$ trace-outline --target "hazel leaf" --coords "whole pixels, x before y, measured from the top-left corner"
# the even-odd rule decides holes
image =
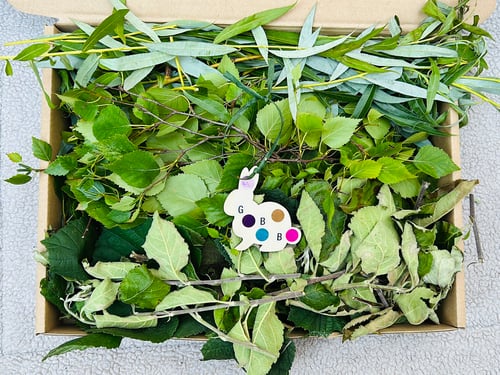
[[[204,198],[208,197],[208,190],[205,184],[201,178],[192,174],[181,174],[169,177],[166,182],[163,190],[156,196],[161,205],[167,210],[169,214],[175,217],[184,214],[188,214],[194,210],[198,209],[196,202]]]
[[[137,188],[144,188],[149,186],[159,174],[160,170],[158,165],[152,154],[142,150],[138,150],[124,155],[119,159],[108,166],[109,170],[115,173],[126,183]]]

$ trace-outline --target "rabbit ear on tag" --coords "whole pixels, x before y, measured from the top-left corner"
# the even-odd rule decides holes
[[[259,178],[259,174],[257,173],[251,178],[247,178],[255,171],[256,167],[254,166],[249,170],[247,167],[243,168],[240,174],[239,187],[238,189],[245,190],[249,190],[254,191],[257,186]]]

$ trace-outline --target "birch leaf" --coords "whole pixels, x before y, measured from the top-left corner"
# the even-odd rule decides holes
[[[143,247],[148,257],[155,260],[160,266],[158,272],[159,276],[163,279],[170,280],[186,280],[186,275],[180,271],[187,265],[189,258],[189,247],[183,238],[179,233],[172,222],[162,219],[157,212],[154,213],[152,225],[147,235]]]
[[[322,239],[325,234],[325,223],[321,211],[310,196],[307,191],[303,190],[297,213],[297,217],[300,223],[308,245],[312,252],[314,257],[319,261],[322,245]]]

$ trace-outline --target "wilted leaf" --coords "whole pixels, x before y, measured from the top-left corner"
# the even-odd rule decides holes
[[[302,193],[301,198],[297,212],[297,216],[308,245],[312,252],[314,257],[319,260],[322,247],[322,239],[325,234],[325,224],[322,213],[305,189]]]
[[[403,294],[399,294],[394,297],[395,301],[403,313],[410,324],[418,325],[424,322],[429,316],[429,312],[431,309],[424,300],[428,300],[434,296],[434,293],[431,289],[423,287],[419,287],[409,293]]]
[[[156,307],[156,311],[162,311],[172,309],[177,307],[193,305],[200,305],[210,303],[210,304],[218,302],[215,298],[210,292],[203,290],[198,289],[192,286],[187,286],[172,292],[165,297]]]
[[[82,309],[82,313],[89,315],[95,312],[104,310],[111,306],[116,299],[116,297],[120,284],[112,282],[110,279],[106,278],[97,285],[91,295],[86,301]]]
[[[281,251],[275,252],[269,252],[268,257],[264,262],[264,266],[267,271],[273,274],[286,274],[295,273],[297,270],[294,251],[292,247],[287,247]]]
[[[424,282],[440,286],[441,288],[445,288],[451,284],[456,273],[462,270],[463,258],[463,254],[457,249],[453,248],[451,252],[447,250],[436,250],[429,252],[432,256],[432,262],[431,269],[422,278]]]

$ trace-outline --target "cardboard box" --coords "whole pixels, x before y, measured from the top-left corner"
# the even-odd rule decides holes
[[[420,11],[426,0],[381,0],[374,2],[363,0],[301,0],[293,11],[272,23],[272,27],[296,29],[300,26],[313,5],[317,3],[317,14],[314,27],[321,27],[323,32],[334,33],[359,31],[373,24],[385,24],[390,17],[397,13],[404,30],[410,30],[418,25],[424,16]],[[164,22],[179,19],[192,19],[208,21],[223,25],[231,24],[243,17],[266,9],[290,4],[291,0],[276,0],[271,4],[264,0],[211,0],[211,6],[206,6],[206,0],[188,0],[172,3],[160,0],[128,0],[127,4],[133,12],[145,21],[156,22]],[[40,2],[21,0],[7,0],[21,11],[60,18],[55,27],[46,32],[52,33],[69,28],[71,24],[69,18],[74,18],[96,25],[111,12],[110,4],[101,0],[88,0],[83,3],[69,1],[51,0]],[[460,272],[451,291],[438,312],[442,324],[404,325],[398,325],[384,330],[387,333],[429,332],[448,331],[465,327],[465,290],[464,273]],[[61,215],[61,205],[55,193],[52,177],[40,174],[38,240],[45,238],[47,229],[56,229],[60,227]],[[83,334],[76,327],[61,320],[56,309],[37,292],[35,329],[37,334],[74,335]],[[65,126],[65,119],[60,111],[49,108],[44,101],[41,119],[42,123],[41,138],[52,144],[55,151],[61,140],[61,132]],[[450,132],[453,136],[436,140],[436,144],[448,152],[456,164],[460,165],[458,118],[457,114],[444,105],[442,110],[448,112],[445,130]],[[495,10],[495,0],[471,1],[471,11],[479,15],[483,21]],[[44,70],[43,80],[46,91],[50,93],[53,101],[57,103],[58,75],[52,70]],[[459,204],[450,215],[450,220],[458,227],[462,227],[462,208]],[[456,172],[442,180],[443,186],[460,178],[460,172]],[[37,271],[37,284],[45,276],[46,268],[39,264]],[[445,3],[456,4],[458,0],[446,0]]]

